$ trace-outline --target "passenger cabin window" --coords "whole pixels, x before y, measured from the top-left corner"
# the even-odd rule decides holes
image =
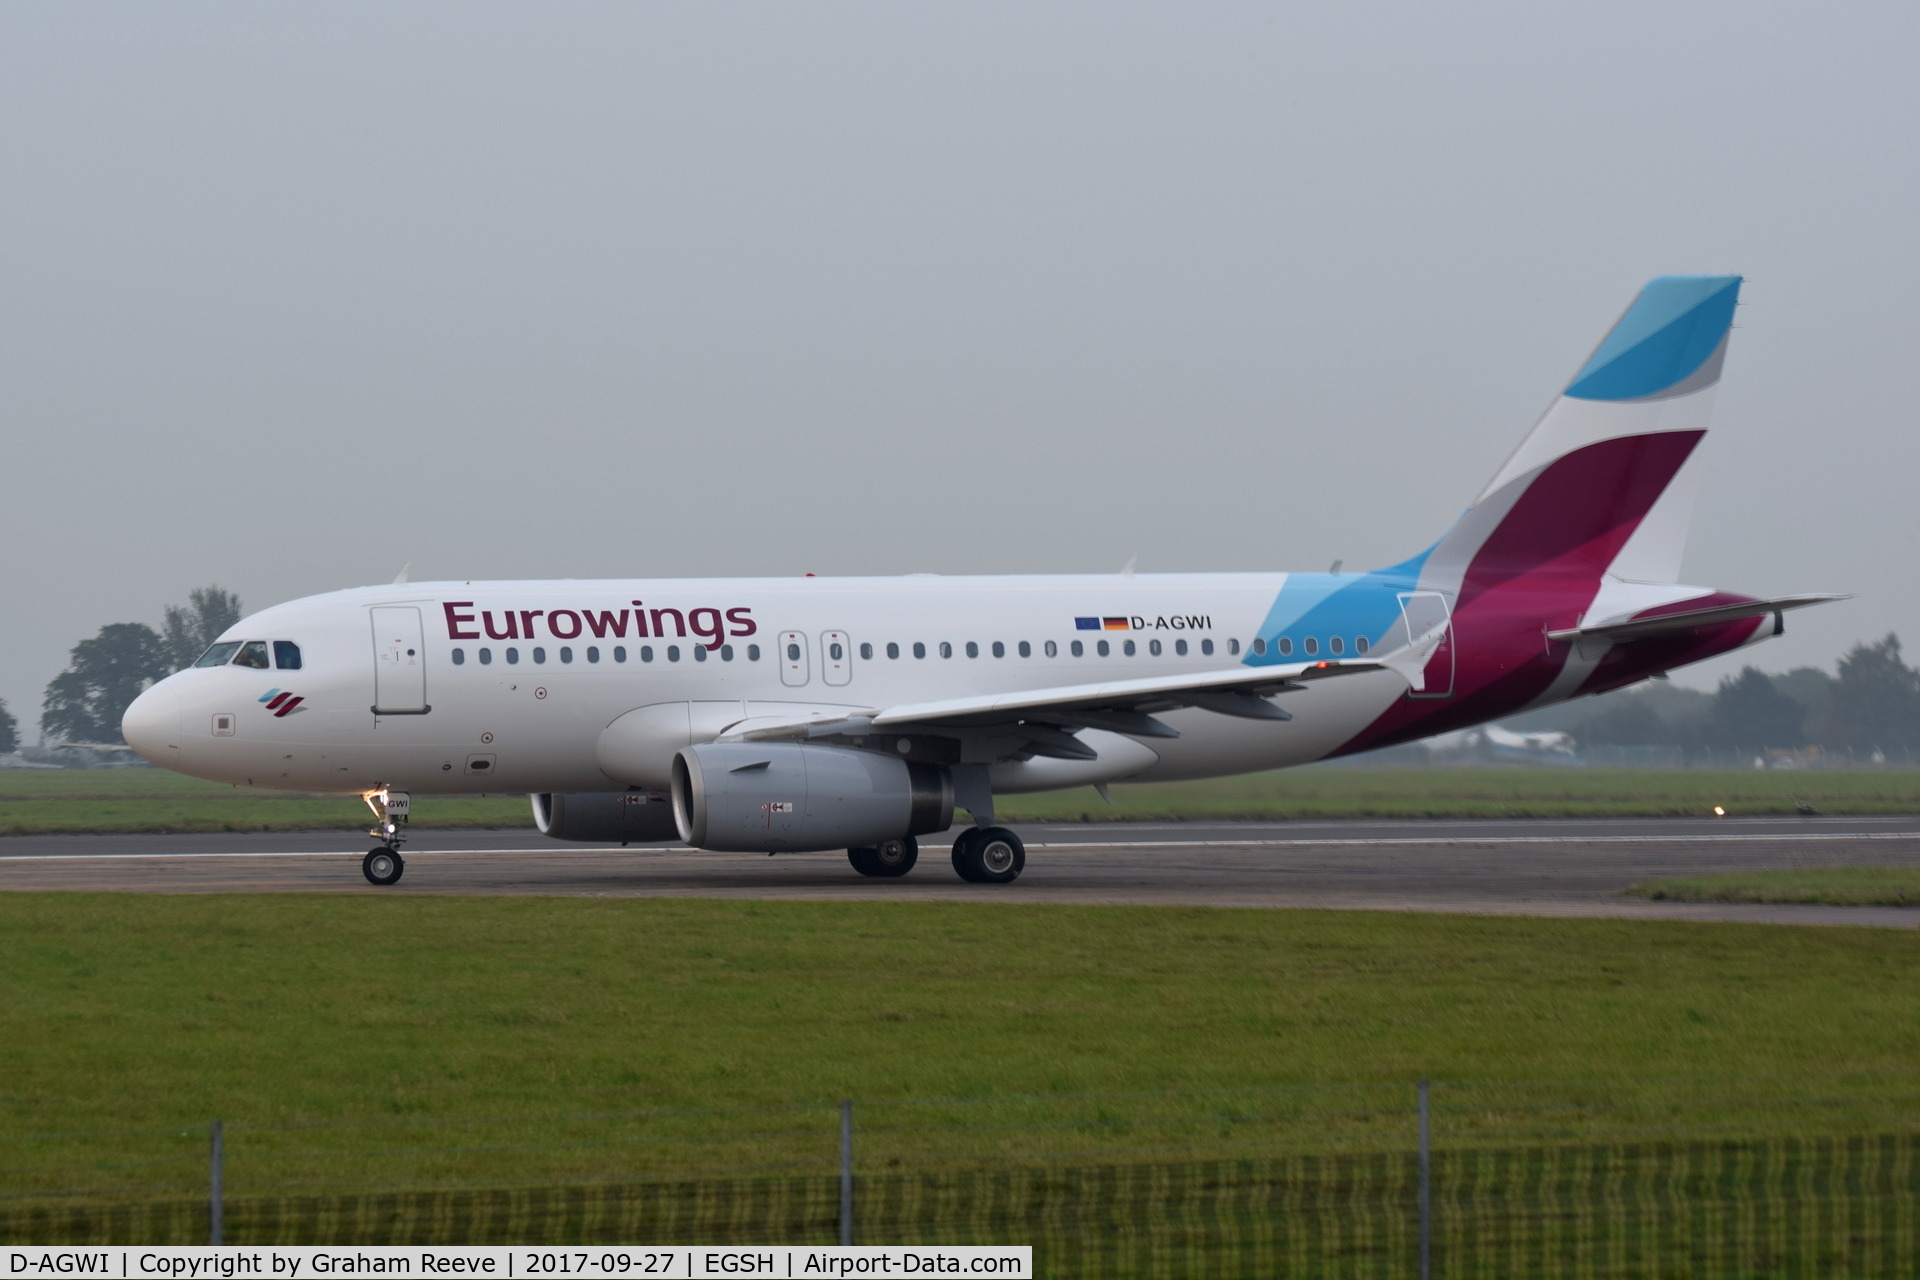
[[[1364,636],[1360,636],[1355,638],[1355,648],[1357,653],[1362,654],[1367,654],[1370,649],[1370,642],[1368,638]]]
[[[519,661],[519,650],[515,647],[508,647],[505,651],[505,659],[508,664],[517,664]]]
[[[860,656],[862,660],[872,660],[874,651],[872,644],[864,642],[859,647]]]
[[[1228,642],[1228,654],[1237,656],[1240,652],[1240,643],[1237,638],[1230,638]]]
[[[1021,658],[1027,658],[1031,656],[1031,644],[1027,641],[1023,640],[1018,643],[1018,653]]]
[[[1284,657],[1291,656],[1293,649],[1293,643],[1290,637],[1282,637],[1278,639],[1276,646],[1279,654]]]
[[[1330,652],[1336,655],[1341,654],[1344,648],[1343,639],[1338,636],[1332,636],[1329,641],[1329,646]]]
[[[927,651],[924,642],[915,642],[912,647],[913,655],[917,659],[925,659]]]
[[[939,650],[940,656],[944,659],[950,659],[953,655],[953,648],[951,642],[939,642]]]
[[[1175,640],[1175,653],[1179,656],[1185,656],[1188,652],[1188,642],[1183,638]]]
[[[478,656],[480,664],[485,665],[490,665],[492,661],[492,652],[490,648],[483,647],[478,650]]]
[[[588,646],[585,652],[586,658],[589,663],[597,664],[601,659],[601,654],[600,649],[596,646]]]
[[[991,647],[992,656],[996,658],[1003,658],[1005,655],[1005,647],[1003,642],[997,641],[993,641]]]
[[[889,659],[898,659],[900,655],[900,648],[897,642],[889,642],[886,646],[886,654]]]
[[[1125,656],[1135,656],[1137,651],[1136,642],[1132,639],[1128,639],[1123,642],[1123,652]]]
[[[1153,656],[1160,656],[1163,651],[1162,642],[1157,639],[1149,640],[1149,653]]]
[[[1084,643],[1077,639],[1071,642],[1070,649],[1072,657],[1080,657],[1084,655]]]
[[[1266,639],[1257,636],[1252,642],[1252,652],[1257,656],[1264,656],[1267,648]]]
[[[979,647],[977,642],[970,641],[965,644],[966,653],[969,658],[977,658],[979,655]]]
[[[195,663],[195,667],[209,668],[227,664],[240,647],[240,642],[222,642],[211,645]]]
[[[723,644],[720,649],[720,653],[722,661],[731,662],[734,658],[734,648],[729,644]]]
[[[1205,656],[1212,656],[1214,652],[1214,641],[1210,638],[1204,638],[1201,642],[1201,653]]]
[[[625,646],[615,646],[613,650],[613,660],[617,663],[624,664],[628,659],[628,654]]]
[[[302,656],[298,645],[289,641],[274,641],[273,646],[276,668],[284,670],[299,670],[302,666]]]
[[[1044,653],[1046,657],[1051,658],[1056,657],[1058,652],[1056,641],[1049,640],[1044,643]]]
[[[1318,648],[1317,639],[1314,637],[1305,637],[1302,642],[1304,653],[1309,656],[1317,654]]]
[[[1096,648],[1098,655],[1103,657],[1111,655],[1111,648],[1109,642],[1103,639],[1096,642]]]
[[[465,661],[465,653],[463,649],[459,647],[454,647],[450,654],[453,665],[463,665]]]
[[[749,661],[759,661],[761,656],[760,646],[756,644],[750,644],[747,648],[747,656]]]
[[[233,665],[262,670],[269,669],[268,651],[266,641],[251,641],[242,643],[240,650],[233,660]]]

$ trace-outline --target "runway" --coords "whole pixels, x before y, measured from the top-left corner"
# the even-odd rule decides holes
[[[1646,878],[1722,871],[1852,865],[1914,866],[1920,891],[1920,816],[1891,817],[1524,821],[1386,821],[1020,825],[1029,853],[1026,872],[1014,886],[975,886],[957,880],[948,864],[946,836],[925,840],[915,873],[897,880],[863,880],[838,853],[767,856],[700,852],[669,846],[599,847],[549,843],[528,830],[417,832],[406,848],[407,872],[399,885],[380,890],[363,881],[357,864],[368,842],[349,833],[237,833],[178,836],[37,836],[0,838],[0,889],[186,893],[305,892],[412,894],[501,894],[1169,905],[1251,908],[1311,908],[1917,927],[1920,909],[1665,903],[1622,896],[1629,884]]]

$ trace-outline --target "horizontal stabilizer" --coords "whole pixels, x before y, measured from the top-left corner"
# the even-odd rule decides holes
[[[1591,640],[1626,642],[1718,623],[1758,617],[1803,607],[1849,598],[1843,594],[1808,594],[1767,599],[1743,601],[1711,607],[1644,618],[1627,618],[1547,632],[1548,640],[1564,642]]]

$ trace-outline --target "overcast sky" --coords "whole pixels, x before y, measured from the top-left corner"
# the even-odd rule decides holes
[[[1898,630],[1920,649],[1920,449],[1912,386],[1920,324],[1920,7],[1911,3],[1279,4],[88,5],[68,1],[0,7],[0,540],[0,691],[28,728],[71,645],[109,621],[148,620],[208,582],[237,590],[249,609],[340,586],[423,578],[1115,570],[1137,552],[1142,570],[1372,568],[1424,548],[1475,494],[1646,278],[1667,272],[1747,275],[1686,566],[1687,580],[1750,593],[1855,590],[1860,598],[1790,617],[1788,636],[1738,660],[1828,666],[1854,639]]]

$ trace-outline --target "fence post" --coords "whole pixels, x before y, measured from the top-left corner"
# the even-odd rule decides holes
[[[841,1246],[851,1246],[853,1242],[853,1126],[851,1099],[843,1099],[840,1111],[840,1193],[839,1242]]]
[[[1419,1189],[1419,1280],[1431,1280],[1431,1170],[1429,1081],[1422,1077],[1418,1082],[1418,1167]]]
[[[223,1244],[224,1227],[223,1220],[223,1166],[224,1158],[223,1125],[219,1119],[211,1123],[209,1205],[209,1244],[218,1246]]]

